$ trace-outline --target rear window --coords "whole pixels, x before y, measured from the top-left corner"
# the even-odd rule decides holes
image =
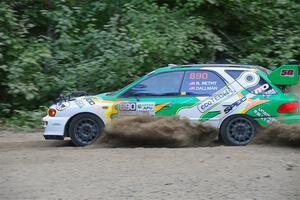
[[[223,80],[223,79],[219,77],[216,73],[210,71],[204,70],[199,70],[195,71],[186,71],[181,90],[181,92],[187,93],[185,94],[187,95],[206,96],[210,96],[219,90],[223,88],[226,84]]]

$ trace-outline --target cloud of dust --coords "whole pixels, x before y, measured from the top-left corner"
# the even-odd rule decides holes
[[[253,141],[254,144],[265,144],[279,146],[285,146],[300,147],[300,125],[296,124],[284,124],[276,123],[274,124],[261,130],[256,136]]]
[[[300,101],[300,77],[298,80],[298,84],[296,86],[292,86],[290,89],[291,93],[295,94],[298,98],[298,101]]]
[[[200,123],[193,124],[186,120],[180,119],[176,117],[162,117],[140,116],[136,116],[134,117],[125,117],[115,120],[110,128],[105,129],[104,133],[97,144],[100,144],[109,147],[184,147],[207,146],[215,146],[218,132],[214,127],[206,126]]]
[[[187,120],[176,117],[162,117],[140,116],[136,116],[132,117],[125,117],[114,120],[112,126],[106,129],[98,142],[93,146],[110,147],[189,147],[214,146],[218,145],[216,140],[218,135],[218,130],[210,126],[204,125],[201,123],[191,123]],[[276,123],[266,128],[262,128],[251,143],[254,144],[280,146],[300,147],[300,125],[296,124],[290,125]]]
[[[274,124],[261,130],[259,134],[258,133],[253,142],[253,143],[260,144],[267,144],[281,146],[289,146],[300,147],[300,125],[298,124],[289,124],[291,125],[285,124],[276,123]],[[300,102],[300,80],[298,80],[298,84],[295,86],[290,87],[289,91],[297,97],[299,102]]]

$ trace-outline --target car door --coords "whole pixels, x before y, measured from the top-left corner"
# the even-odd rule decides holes
[[[128,115],[137,115],[147,113],[158,116],[174,116],[177,112],[180,107],[187,97],[181,95],[180,90],[182,82],[184,75],[184,71],[174,71],[170,72],[165,72],[157,74],[154,74],[134,85],[122,94],[119,96],[118,100],[121,101],[118,108],[119,116]]]
[[[208,70],[195,70],[177,71],[155,74],[133,86],[121,95],[118,100],[121,101],[119,108],[119,116],[124,115],[135,115],[142,114],[146,112],[158,116],[173,116],[177,115],[182,118],[186,118],[192,121],[206,121],[212,118],[217,119],[216,117],[221,113],[220,109],[214,110],[215,106],[219,105],[220,103],[230,92],[226,86],[225,81],[215,72]],[[212,97],[219,92],[226,94],[216,100]]]

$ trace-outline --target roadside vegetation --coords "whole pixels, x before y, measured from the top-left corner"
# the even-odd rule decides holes
[[[3,126],[13,126],[34,128],[39,127],[41,118],[45,113],[46,107],[56,99],[60,93],[76,90],[92,93],[98,93],[115,90],[131,82],[139,76],[170,63],[222,63],[227,62],[257,64],[271,67],[286,63],[292,59],[300,59],[300,3],[290,0],[258,0],[254,1],[242,0],[136,0],[88,0],[84,1],[74,0],[2,0],[0,6],[0,121]]]

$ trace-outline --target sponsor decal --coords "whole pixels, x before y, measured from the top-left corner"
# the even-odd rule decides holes
[[[137,111],[140,112],[147,112],[151,111],[154,112],[155,110],[155,104],[153,103],[137,103]]]
[[[153,102],[121,102],[118,108],[120,116],[131,116],[136,115],[147,114],[154,115],[155,113],[155,103]]]
[[[259,109],[256,109],[253,111],[257,116],[263,120],[268,124],[272,124],[273,122],[277,121],[276,119],[272,118],[270,114],[265,111],[265,110],[261,108],[257,108]]]
[[[252,93],[256,94],[257,96],[258,94],[271,95],[276,94],[276,91],[272,88],[271,87],[268,83],[266,83],[262,85],[252,91]]]
[[[235,109],[240,105],[248,99],[246,97],[242,97],[242,98],[232,104],[228,106],[224,109],[224,113],[227,114],[231,111]]]
[[[251,99],[249,98],[251,98],[253,94],[249,93],[246,97],[247,97],[247,101],[246,106],[240,113],[243,114],[247,113],[249,110],[257,106],[265,103],[270,101],[271,100],[267,100],[253,99],[255,100]]]
[[[238,79],[237,80],[243,87],[248,88],[255,86],[259,83],[260,79],[260,76],[255,73],[256,72],[251,72],[247,71],[247,72],[242,73]]]
[[[267,83],[264,84],[253,90],[254,95],[255,94],[259,94],[262,93],[270,88],[270,85]]]
[[[165,103],[156,105],[155,108],[155,112],[159,112],[159,111],[171,103],[172,102],[167,102]],[[187,93],[183,94],[186,95],[186,94]],[[182,91],[181,93],[183,93]]]
[[[267,95],[272,95],[277,94],[275,90],[273,89],[267,91],[265,91],[264,94]]]
[[[93,99],[91,98],[86,98],[85,100],[91,105],[95,105],[95,103]]]
[[[294,77],[294,70],[292,69],[282,69],[280,75],[280,76],[289,77]]]
[[[255,89],[254,89],[253,93],[255,94],[259,94],[265,92],[263,91],[267,91],[270,87],[270,85],[266,83],[267,84],[264,84],[259,87]]]
[[[208,110],[228,97],[233,95],[234,93],[234,91],[230,88],[226,87],[219,92],[213,96],[204,101],[198,105],[198,110],[202,113],[206,112]]]
[[[68,107],[70,106],[70,102],[66,101],[68,102],[58,102],[56,105],[56,110],[61,111],[62,111]]]
[[[147,112],[151,111],[154,112],[155,110],[155,103],[153,102],[121,102],[119,105],[119,110],[122,111],[132,111],[143,112]]]
[[[83,101],[81,100],[75,100],[75,104],[80,108],[84,107],[85,105]]]
[[[267,98],[271,96],[272,95],[277,94],[277,92],[273,89],[266,91],[262,94],[264,98]]]

